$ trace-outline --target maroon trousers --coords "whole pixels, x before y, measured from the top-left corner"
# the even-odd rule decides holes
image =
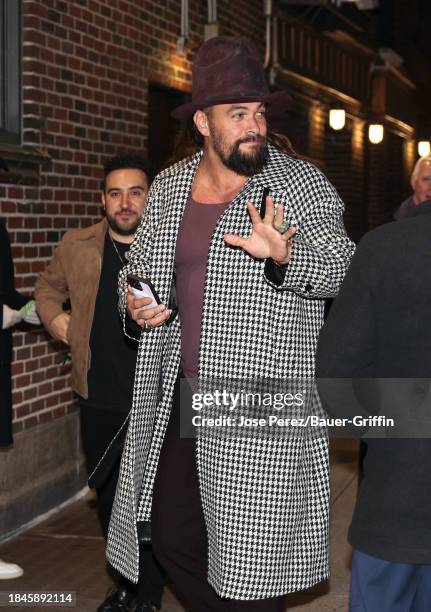
[[[154,554],[174,584],[178,593],[194,612],[284,612],[284,597],[262,600],[245,601],[221,599],[207,582],[207,536],[198,484],[195,456],[195,439],[180,438],[180,425],[179,378],[175,390],[172,411],[161,453],[155,483],[152,514],[152,542]]]

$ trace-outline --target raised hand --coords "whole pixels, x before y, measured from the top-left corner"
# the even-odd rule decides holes
[[[290,258],[291,252],[291,239],[297,230],[294,227],[284,228],[284,209],[282,204],[278,205],[274,215],[274,202],[272,196],[266,196],[266,209],[264,219],[261,218],[256,208],[251,202],[246,205],[252,221],[252,233],[246,238],[233,234],[226,234],[224,237],[225,242],[231,246],[240,247],[254,257],[263,259],[270,258],[279,264],[287,264]]]

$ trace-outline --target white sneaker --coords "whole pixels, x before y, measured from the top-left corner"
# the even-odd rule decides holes
[[[9,563],[5,562],[0,559],[0,580],[4,580],[17,578],[22,576],[24,572],[22,568],[18,565],[13,563]]]

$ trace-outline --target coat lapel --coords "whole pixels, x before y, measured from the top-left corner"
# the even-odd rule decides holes
[[[156,288],[163,303],[167,304],[170,296],[174,266],[177,236],[187,201],[193,184],[194,179],[202,154],[198,153],[189,160],[180,171],[174,171],[176,167],[174,166],[171,173],[163,173],[166,184],[166,191],[161,195],[156,195],[162,199],[157,205],[160,211],[159,221],[154,238],[154,247],[149,260],[150,277]]]

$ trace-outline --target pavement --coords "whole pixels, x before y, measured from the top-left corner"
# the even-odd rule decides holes
[[[26,571],[20,579],[0,581],[0,591],[14,592],[19,591],[64,591],[76,593],[76,607],[72,608],[57,605],[51,606],[6,606],[4,610],[33,610],[37,612],[60,612],[70,609],[80,612],[96,612],[97,608],[113,584],[107,568],[104,552],[105,544],[98,521],[93,493],[60,510],[39,524],[0,546],[0,556],[3,560],[18,563]],[[344,440],[332,441],[331,458],[331,480],[332,488],[331,511],[331,579],[307,591],[290,595],[287,599],[287,609],[297,612],[347,612],[351,551],[346,538],[356,494],[357,444]],[[169,584],[165,589],[161,612],[185,612]]]

